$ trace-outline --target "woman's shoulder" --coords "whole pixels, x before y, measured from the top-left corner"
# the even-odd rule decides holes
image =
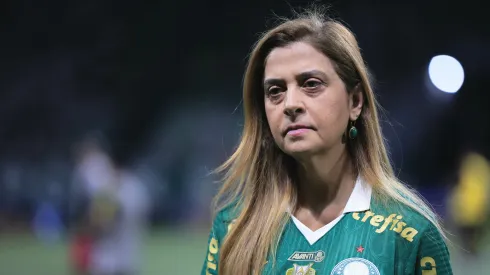
[[[424,213],[422,208],[418,209],[414,206],[393,200],[381,201],[374,199],[371,204],[371,211],[373,216],[377,215],[382,216],[384,220],[390,220],[390,230],[394,231],[401,237],[411,242],[416,242],[420,240],[420,238],[428,232],[437,232],[438,230],[435,224],[437,221],[437,215],[433,212]]]
[[[238,215],[239,211],[236,205],[232,204],[227,204],[217,209],[215,212],[212,224],[212,234],[216,239],[219,243],[225,237],[233,226]]]
[[[239,216],[241,209],[238,203],[234,202],[229,202],[231,203],[228,203],[218,207],[215,212],[215,219],[214,217],[215,222],[218,221],[222,223],[229,224],[231,223]]]

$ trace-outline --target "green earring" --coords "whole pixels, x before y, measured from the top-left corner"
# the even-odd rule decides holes
[[[356,127],[355,126],[355,122],[357,121],[353,120],[355,121],[351,121],[351,126],[348,133],[349,138],[352,140],[356,138],[358,134],[358,131]]]

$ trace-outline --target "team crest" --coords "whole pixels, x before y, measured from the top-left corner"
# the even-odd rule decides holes
[[[319,263],[323,261],[325,257],[325,252],[320,250],[319,251],[309,252],[299,252],[297,251],[292,254],[288,259],[290,261],[313,261]]]
[[[286,275],[315,275],[316,273],[316,272],[312,267],[313,263],[311,263],[307,265],[301,265],[293,264],[293,267],[289,269],[286,271]]]
[[[378,268],[371,262],[365,259],[361,258],[349,258],[342,261],[335,266],[332,270],[331,275],[380,275]]]

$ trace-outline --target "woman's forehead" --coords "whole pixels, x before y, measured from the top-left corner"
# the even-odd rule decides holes
[[[273,49],[266,60],[264,70],[264,79],[275,78],[295,77],[306,72],[321,72],[326,75],[335,74],[334,66],[329,58],[309,44],[302,42],[297,42],[286,46]]]
[[[321,71],[327,75],[335,72],[332,62],[328,57],[307,43],[301,42],[296,42],[286,46],[273,49],[266,59],[264,69],[264,78],[278,78],[285,74],[293,74],[295,75],[309,71]]]

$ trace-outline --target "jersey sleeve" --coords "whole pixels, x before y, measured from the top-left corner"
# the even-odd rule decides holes
[[[201,275],[218,275],[218,264],[220,247],[223,240],[226,234],[227,230],[227,226],[223,218],[223,213],[221,212],[216,215],[216,217],[213,222],[209,236],[207,246],[207,251],[203,266],[201,271]]]
[[[428,228],[424,231],[420,241],[419,247],[417,252],[415,272],[416,275],[451,275],[453,274],[450,262],[450,255],[445,242],[442,236],[434,225],[430,224]]]

